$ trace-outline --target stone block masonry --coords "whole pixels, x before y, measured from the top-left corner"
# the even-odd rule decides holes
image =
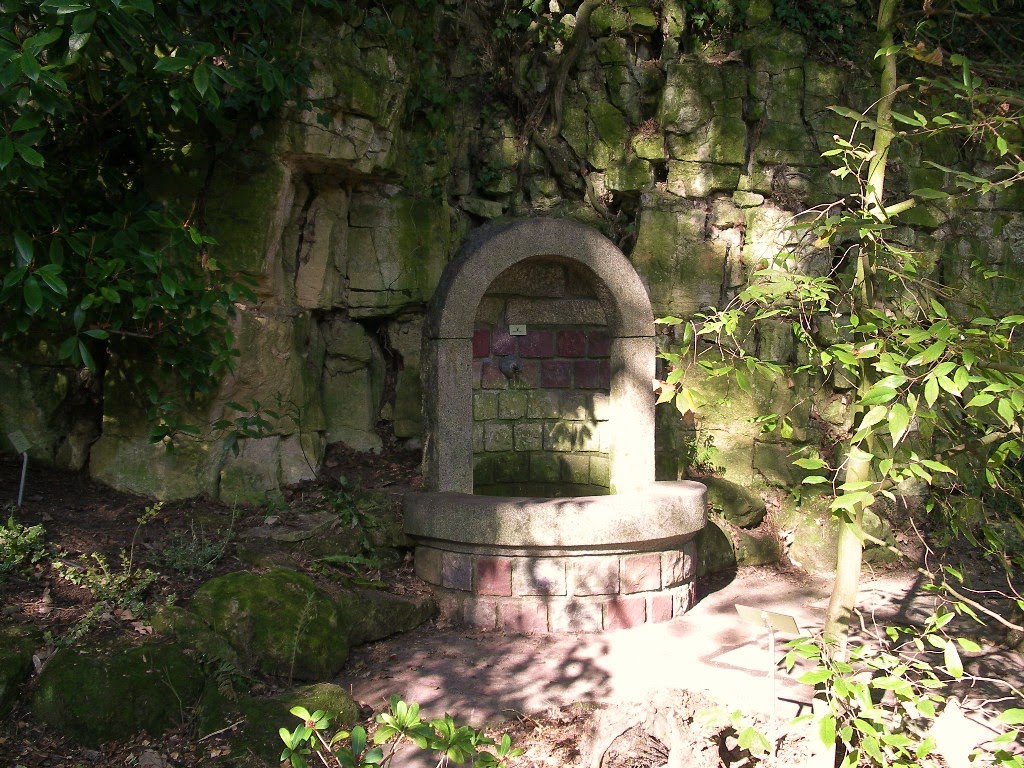
[[[611,341],[601,302],[597,299],[592,277],[572,265],[534,259],[517,265],[494,280],[481,302],[472,339],[473,360],[474,420],[477,432],[484,437],[475,450],[474,488],[478,493],[552,496],[607,493],[610,482],[608,466],[611,437],[608,424],[611,377]],[[500,468],[511,464],[527,468],[523,476],[510,485],[498,479],[509,474]],[[513,325],[525,325],[525,332],[511,333]]]
[[[540,556],[448,552],[420,546],[416,553],[416,574],[435,586],[443,614],[456,623],[492,630],[529,634],[556,632],[590,632],[619,629],[667,621],[683,614],[695,603],[696,589],[695,574],[696,546],[691,539],[666,552]]]

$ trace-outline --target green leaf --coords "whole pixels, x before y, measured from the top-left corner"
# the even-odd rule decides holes
[[[193,83],[200,96],[205,96],[209,85],[209,70],[206,64],[201,63],[193,70]]]
[[[833,674],[832,671],[826,668],[819,668],[805,673],[798,678],[798,682],[807,685],[816,685],[832,678]]]
[[[883,386],[876,384],[867,392],[861,402],[864,405],[874,405],[887,403],[896,397],[897,391],[889,387]]]
[[[47,270],[39,270],[37,273],[54,293],[66,297],[68,292],[67,284],[54,272]]]
[[[998,722],[1008,725],[1015,725],[1024,724],[1024,708],[1012,708],[1004,711],[997,718]]]
[[[834,714],[828,713],[823,716],[819,725],[819,737],[825,746],[830,747],[834,745],[836,740],[836,720]]]
[[[906,406],[900,403],[896,403],[890,410],[889,415],[889,429],[892,440],[894,446],[898,444],[906,432],[911,419],[910,413]]]
[[[81,50],[88,42],[91,37],[91,32],[75,32],[70,35],[68,45],[69,52],[73,54]]]
[[[22,44],[22,50],[37,53],[60,38],[63,33],[63,27],[55,26],[26,38]]]
[[[1014,409],[1009,399],[1004,397],[1000,399],[997,408],[997,412],[999,415],[1007,425],[1012,427],[1015,419]]]
[[[21,56],[21,68],[24,75],[34,82],[38,80],[41,73],[41,69],[39,64],[34,55],[26,53]]]
[[[188,66],[188,61],[179,57],[170,56],[159,59],[152,69],[157,72],[179,72]]]
[[[794,461],[793,463],[801,468],[811,470],[824,468],[826,465],[824,461],[819,458],[813,457],[801,458]]]
[[[911,195],[918,198],[926,200],[948,198],[949,194],[941,190],[930,188],[919,188],[911,192]]]
[[[83,362],[91,372],[97,372],[97,366],[92,356],[84,342],[80,338],[78,344],[80,354]]]
[[[37,280],[33,275],[29,275],[25,280],[23,286],[23,296],[25,304],[29,314],[33,315],[37,313],[42,306],[42,294],[40,286]]]
[[[18,256],[18,261],[19,265],[26,266],[30,265],[34,258],[34,244],[31,238],[25,233],[21,231],[16,231],[13,236],[15,246]]]
[[[957,679],[963,676],[964,672],[963,665],[955,646],[952,640],[947,640],[944,646],[943,652],[944,658],[944,665],[951,676]]]
[[[25,162],[34,167],[43,167],[45,163],[43,156],[31,146],[23,143],[18,143],[14,145],[17,152]]]
[[[931,407],[937,399],[939,391],[939,387],[937,382],[935,379],[931,379],[926,382],[924,394],[926,403]]]

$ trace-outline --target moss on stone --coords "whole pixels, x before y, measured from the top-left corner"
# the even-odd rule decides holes
[[[337,602],[340,621],[346,638],[352,647],[409,631],[433,617],[436,612],[436,605],[432,598],[419,596],[401,596],[373,589],[355,589],[339,595]]]
[[[226,638],[249,670],[287,679],[314,680],[329,678],[339,671],[348,655],[348,647],[338,609],[329,596],[308,577],[298,572],[278,568],[261,575],[248,572],[237,572],[216,578],[203,585],[195,595],[191,608],[215,631]]]
[[[595,129],[594,141],[591,146],[589,158],[594,167],[603,170],[622,158],[628,142],[628,126],[625,118],[621,111],[609,102],[598,101],[589,104],[588,113]]]
[[[736,567],[736,554],[731,536],[726,531],[729,525],[713,520],[709,520],[706,526],[695,536],[695,543],[698,554],[697,576],[701,577],[713,573],[718,573],[731,570]]]
[[[204,494],[215,495],[220,452],[219,445],[201,441],[184,440],[172,450],[162,443],[152,443],[147,436],[121,436],[114,434],[105,434],[92,447],[90,453],[90,473],[92,477],[117,489],[165,500],[188,498]]]
[[[716,192],[732,192],[738,188],[741,174],[741,167],[737,165],[729,165],[670,160],[668,164],[668,174],[667,187],[669,191],[681,197],[691,198],[704,198]]]
[[[686,135],[669,135],[668,144],[671,158],[678,160],[740,165],[746,161],[747,127],[740,117],[725,117],[715,116],[705,124]]]
[[[617,163],[609,166],[606,173],[606,185],[609,190],[618,191],[638,191],[653,185],[653,172],[649,162],[639,157],[633,157],[622,163]]]
[[[13,707],[18,698],[21,686],[28,680],[33,669],[32,655],[42,641],[42,637],[34,629],[17,625],[0,627],[0,718],[5,717]]]
[[[217,166],[207,196],[206,221],[209,232],[218,242],[212,251],[225,269],[255,276],[263,276],[268,251],[274,243],[276,224],[284,224],[278,220],[281,199],[287,194],[290,177],[284,166],[275,159],[251,154],[226,160]]]
[[[741,528],[750,528],[758,526],[764,519],[766,512],[766,506],[760,495],[740,485],[721,478],[712,477],[700,480],[707,486],[709,507],[733,524]]]
[[[150,642],[134,648],[114,647],[83,650],[62,649],[52,657],[41,674],[32,701],[32,713],[44,724],[84,745],[97,746],[108,741],[128,738],[143,731],[155,736],[187,719],[189,710],[198,700],[205,684],[203,673],[199,666],[176,645],[159,642]]]

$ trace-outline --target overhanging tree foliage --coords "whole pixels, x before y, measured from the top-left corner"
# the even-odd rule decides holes
[[[290,40],[302,23],[305,4],[276,0],[242,3],[195,0],[50,0],[0,4],[0,338],[8,348],[85,368],[101,378],[110,354],[152,361],[135,374],[151,398],[153,420],[165,403],[156,382],[170,382],[178,392],[197,396],[209,391],[234,359],[229,324],[234,302],[248,289],[220,266],[204,233],[203,183],[186,191],[171,189],[170,202],[153,193],[176,167],[191,166],[209,179],[219,155],[248,141],[255,122],[278,111],[306,80],[310,62]],[[330,0],[313,0],[308,6],[331,6]]]
[[[962,286],[942,281],[938,254],[916,246],[899,217],[924,202],[942,206],[948,216],[1024,181],[1021,123],[1023,100],[1006,61],[983,68],[1002,77],[1003,83],[982,78],[963,54],[946,58],[933,39],[912,37],[914,30],[903,27],[897,40],[897,0],[881,0],[876,10],[878,38],[878,100],[863,114],[836,108],[857,122],[850,137],[836,137],[836,148],[825,153],[839,162],[834,174],[855,184],[846,197],[796,217],[794,228],[807,233],[805,247],[832,250],[837,267],[826,275],[802,275],[771,265],[729,306],[686,325],[683,336],[687,353],[665,355],[674,367],[662,389],[662,401],[675,400],[681,411],[699,410],[699,394],[684,386],[687,367],[700,364],[714,375],[734,374],[742,386],[753,375],[777,376],[794,373],[745,353],[738,337],[752,324],[790,320],[794,334],[810,348],[809,362],[798,369],[822,380],[838,375],[855,383],[855,426],[845,442],[835,446],[831,457],[803,456],[796,463],[813,474],[804,481],[808,491],[827,489],[841,526],[837,576],[827,614],[825,635],[843,652],[860,579],[865,510],[916,482],[930,486],[929,508],[943,512],[950,527],[996,556],[1006,569],[1007,592],[1024,608],[1014,580],[1024,566],[1024,522],[1021,487],[1024,468],[1024,368],[1019,364],[1024,315],[975,301]],[[958,141],[971,148],[978,167],[966,169],[933,165],[948,181],[945,189],[920,188],[901,200],[886,181],[898,149],[923,141]],[[971,265],[976,282],[1016,280],[981,260]],[[925,62],[921,77],[901,83],[898,77],[898,62],[919,67]],[[960,598],[958,571],[933,574]],[[786,431],[790,426],[784,413],[765,419],[766,428]],[[818,330],[823,320],[834,328],[834,343],[823,343]],[[953,11],[984,13],[977,3],[950,4]]]

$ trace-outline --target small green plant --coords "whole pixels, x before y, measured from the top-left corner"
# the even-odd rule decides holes
[[[745,752],[747,758],[760,758],[773,752],[773,745],[765,735],[750,720],[741,710],[731,711],[721,708],[714,708],[699,713],[699,718],[707,727],[718,728],[725,726],[729,729],[723,735],[725,742],[722,746],[730,752],[738,751]]]
[[[45,541],[45,531],[41,525],[26,526],[18,522],[10,512],[6,524],[0,525],[0,575],[28,572],[36,564],[42,561],[46,556]]]
[[[213,537],[206,534],[204,528],[200,525],[197,531],[194,521],[187,531],[177,532],[156,551],[153,560],[158,565],[192,577],[210,572],[225,555],[233,537],[233,528],[217,532]]]
[[[151,570],[135,568],[130,557],[122,551],[119,566],[112,566],[103,554],[95,552],[77,562],[65,560],[55,560],[53,565],[59,576],[70,583],[88,590],[92,595],[94,603],[84,617],[58,640],[58,644],[67,645],[91,632],[104,613],[119,611],[135,616],[141,615],[144,608],[143,598],[156,580],[157,574]]]
[[[510,737],[505,733],[498,743],[470,726],[457,726],[449,715],[426,722],[421,721],[418,703],[409,704],[396,696],[391,696],[389,710],[376,715],[377,728],[370,739],[364,727],[358,726],[349,731],[340,730],[331,735],[330,730],[333,715],[320,709],[312,713],[300,706],[292,708],[291,713],[303,721],[292,730],[283,727],[278,731],[285,746],[280,757],[281,762],[288,761],[292,768],[308,768],[308,757],[315,755],[325,768],[382,768],[391,762],[399,745],[408,740],[421,749],[433,752],[439,768],[450,762],[461,764],[469,760],[475,768],[501,768],[507,759],[521,755],[523,750],[512,748]]]

